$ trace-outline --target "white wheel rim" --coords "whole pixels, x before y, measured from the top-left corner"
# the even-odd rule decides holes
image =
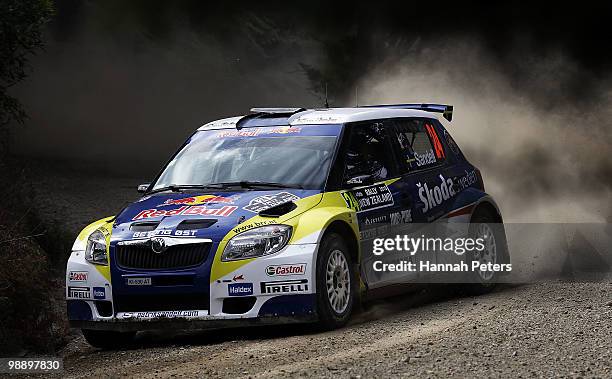
[[[341,314],[348,308],[351,291],[351,281],[348,263],[343,253],[339,250],[334,250],[330,255],[327,262],[326,271],[326,284],[328,299],[332,309],[338,314]]]
[[[487,263],[495,264],[497,260],[497,247],[494,232],[488,224],[483,223],[478,225],[477,233],[477,238],[482,238],[484,242],[484,249],[481,251],[475,250],[475,260],[482,264],[489,264]],[[490,270],[479,270],[478,271],[479,276],[485,281],[491,280],[494,275],[494,271]]]

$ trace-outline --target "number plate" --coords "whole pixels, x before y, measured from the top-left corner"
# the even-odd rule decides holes
[[[134,286],[150,286],[151,284],[151,280],[150,276],[145,278],[127,278],[127,285]]]

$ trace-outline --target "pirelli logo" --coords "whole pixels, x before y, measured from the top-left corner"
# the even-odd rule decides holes
[[[302,279],[300,280],[287,280],[283,281],[261,282],[261,294],[273,294],[296,293],[307,292],[309,288],[308,285],[308,279]]]

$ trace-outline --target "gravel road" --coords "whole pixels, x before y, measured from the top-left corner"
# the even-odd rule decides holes
[[[103,351],[91,348],[76,331],[75,337],[60,353],[65,359],[63,376],[72,377],[310,377],[534,377],[612,377],[612,283],[567,283],[555,281],[521,286],[505,286],[490,294],[478,297],[451,296],[452,287],[435,287],[419,293],[374,304],[355,317],[346,328],[321,334],[302,326],[226,330],[175,334],[147,332],[139,334],[134,348],[117,351]],[[43,216],[55,222],[63,222],[67,232],[74,233],[89,222],[120,209],[123,203],[137,197],[134,189],[137,181],[126,179],[100,179],[92,175],[67,170],[50,174],[48,168],[39,166],[30,168],[36,175],[37,203]]]
[[[612,377],[612,283],[589,284],[549,282],[504,289],[479,297],[449,297],[444,293],[450,289],[442,287],[400,299],[396,298],[377,304],[355,317],[349,326],[333,332],[315,333],[304,327],[249,329],[193,333],[174,336],[149,332],[138,337],[135,348],[119,351],[102,351],[89,347],[81,337],[74,340],[63,352],[67,377],[235,377],[254,378],[283,377],[495,377]]]

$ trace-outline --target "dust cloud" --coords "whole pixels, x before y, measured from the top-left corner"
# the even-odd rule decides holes
[[[358,100],[361,104],[411,102],[436,102],[454,105],[454,119],[447,127],[471,162],[481,169],[487,191],[498,201],[506,222],[609,222],[612,218],[612,162],[609,157],[612,129],[610,125],[612,106],[610,78],[588,81],[597,85],[582,90],[583,96],[577,98],[574,91],[570,91],[564,86],[580,69],[560,52],[536,59],[532,58],[517,59],[515,70],[520,71],[523,79],[519,82],[502,70],[487,51],[472,40],[439,42],[426,48],[411,49],[401,56],[388,57],[358,83]]]

